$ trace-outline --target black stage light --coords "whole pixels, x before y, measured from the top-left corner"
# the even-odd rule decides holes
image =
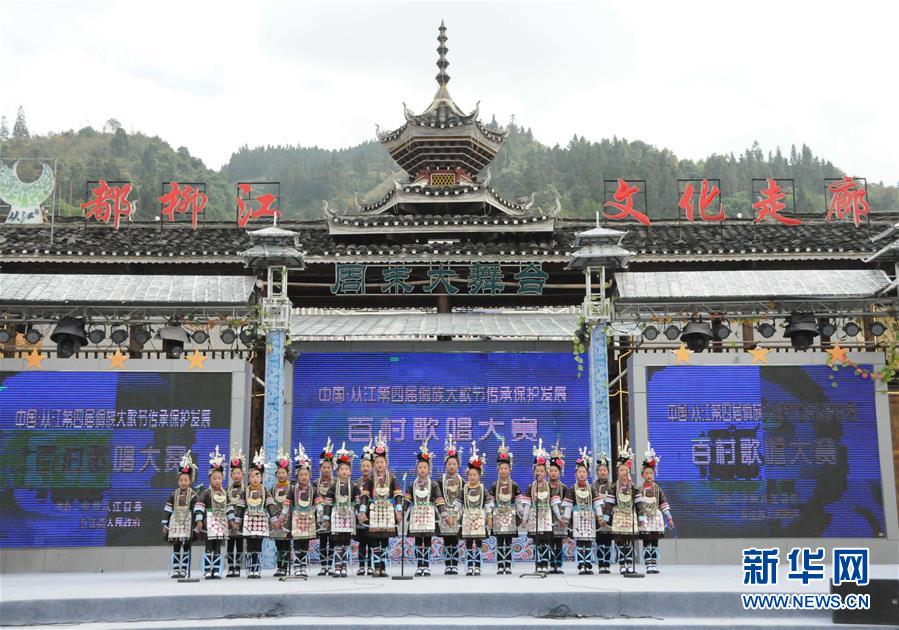
[[[783,336],[789,338],[793,347],[799,350],[806,350],[812,345],[815,337],[819,335],[818,328],[813,314],[809,313],[793,313],[787,319],[787,326]]]
[[[843,327],[844,333],[850,337],[856,337],[860,332],[860,328],[857,323],[853,321],[848,321]]]
[[[830,320],[825,320],[819,321],[819,331],[822,337],[832,337],[836,332],[836,325]]]
[[[667,339],[672,340],[672,341],[676,339],[680,336],[681,330],[678,326],[672,324],[666,328],[664,333]]]
[[[299,357],[301,353],[299,349],[300,345],[297,341],[293,343],[289,344],[285,350],[285,358],[289,363],[293,364]]]
[[[90,331],[87,332],[87,338],[91,343],[95,344],[99,344],[105,339],[106,335],[105,328],[101,326],[93,326]]]
[[[57,344],[57,355],[61,358],[68,358],[74,355],[81,347],[87,343],[87,339],[84,328],[84,320],[72,317],[63,317],[55,328],[51,335],[51,340]]]
[[[233,329],[227,328],[221,332],[220,336],[223,343],[230,345],[234,343],[237,338],[237,335]]]
[[[0,329],[0,344],[5,344],[9,342],[11,338],[11,333],[6,329]]]
[[[193,342],[201,344],[204,343],[209,339],[209,334],[204,330],[198,330],[193,333],[192,338],[195,341]]]
[[[769,338],[773,336],[776,330],[774,324],[767,322],[763,322],[758,324],[756,328],[763,338]]]
[[[129,334],[127,329],[123,328],[117,328],[112,331],[110,335],[111,340],[117,345],[121,346],[123,344],[127,341]]]
[[[682,342],[693,352],[701,352],[707,348],[712,335],[711,327],[708,323],[700,321],[690,321],[684,328],[681,337]]]
[[[885,326],[882,322],[878,321],[874,321],[870,326],[870,331],[873,336],[878,337],[882,335],[886,330]]]
[[[28,343],[32,345],[36,344],[43,338],[43,334],[35,328],[29,327],[25,334],[25,338]]]
[[[141,327],[134,330],[133,334],[133,338],[137,345],[143,346],[150,341],[151,335],[150,331],[146,328]]]
[[[255,326],[249,325],[245,325],[241,328],[239,336],[240,340],[244,345],[248,346],[252,345],[255,341],[257,335]]]
[[[659,330],[655,326],[651,325],[646,327],[643,331],[643,337],[650,341],[655,340],[659,334]]]
[[[729,326],[726,322],[720,322],[713,327],[712,331],[713,337],[717,340],[723,340],[730,336],[731,332],[731,328]]]

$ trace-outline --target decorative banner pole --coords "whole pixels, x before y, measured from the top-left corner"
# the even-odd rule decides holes
[[[266,291],[261,302],[262,309],[260,319],[261,329],[266,335],[263,435],[263,445],[270,456],[279,452],[284,446],[284,388],[285,350],[292,305],[288,296],[288,269],[304,269],[303,254],[297,250],[298,233],[273,226],[249,232],[253,246],[239,254],[246,265],[266,274]],[[273,541],[267,539],[264,544],[263,563],[266,568],[273,568],[275,559],[275,547]],[[266,468],[263,482],[268,488],[275,483],[274,468]]]
[[[597,219],[597,227],[577,234],[575,246],[580,248],[572,254],[567,269],[583,269],[585,274],[585,296],[582,319],[582,332],[590,331],[588,358],[590,386],[591,440],[594,457],[604,452],[612,458],[609,395],[607,329],[614,316],[611,302],[607,296],[607,270],[626,268],[630,252],[620,246],[626,232],[600,227]],[[592,278],[594,270],[599,271],[600,285],[598,294],[594,295],[592,291]]]

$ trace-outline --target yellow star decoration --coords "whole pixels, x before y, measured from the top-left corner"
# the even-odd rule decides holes
[[[766,356],[770,351],[770,349],[760,348],[762,347],[757,347],[752,349],[748,349],[747,352],[753,356],[752,364],[760,362],[766,364],[767,364],[767,360]]]
[[[36,350],[38,349],[33,349],[31,353],[24,355],[27,362],[27,369],[42,369],[41,362],[45,357]]]
[[[829,363],[848,363],[848,349],[840,347],[839,342],[835,343],[833,348],[825,350],[830,356]]]
[[[195,368],[203,369],[204,367],[203,363],[208,357],[204,354],[195,349],[194,352],[186,356],[186,358],[190,363],[188,370]]]
[[[685,347],[686,346],[682,343],[678,349],[672,351],[676,358],[675,361],[675,366],[679,363],[690,364],[690,357],[693,352]]]
[[[110,355],[106,355],[106,357],[110,362],[108,369],[125,369],[125,361],[127,360],[128,356],[122,353],[121,353],[120,349],[116,349],[115,353]]]

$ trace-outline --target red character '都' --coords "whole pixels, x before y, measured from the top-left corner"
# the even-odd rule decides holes
[[[120,186],[109,186],[106,181],[102,180],[91,191],[94,197],[79,206],[85,211],[84,217],[88,219],[92,218],[107,224],[112,217],[115,230],[118,230],[122,217],[131,218],[133,213],[133,205],[127,198],[131,190],[131,183],[125,183]]]

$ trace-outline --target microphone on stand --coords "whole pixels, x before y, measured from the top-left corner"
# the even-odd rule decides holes
[[[413,579],[413,576],[405,576],[404,571],[405,555],[406,533],[406,509],[401,510],[402,516],[400,525],[401,541],[401,575],[391,577],[395,580],[409,580]],[[403,475],[401,486],[401,491],[405,493],[408,470]],[[405,501],[404,497],[400,500]]]

